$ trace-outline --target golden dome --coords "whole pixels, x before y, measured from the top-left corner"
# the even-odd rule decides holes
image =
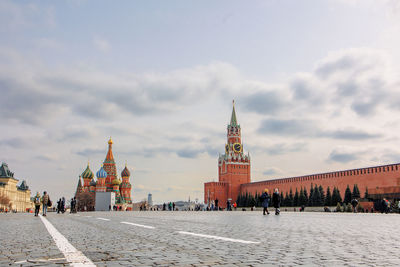
[[[117,185],[121,184],[121,181],[117,178],[115,178],[112,182],[113,185]]]
[[[110,140],[109,138],[108,144],[111,144],[109,145],[113,144],[112,138],[110,136]]]

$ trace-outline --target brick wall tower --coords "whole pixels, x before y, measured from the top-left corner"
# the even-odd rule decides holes
[[[241,136],[241,128],[237,121],[234,102],[233,103],[233,108],[230,123],[227,127],[227,142],[225,145],[225,153],[219,156],[218,161],[218,172],[219,182],[209,182],[204,184],[204,202],[209,205],[211,201],[215,201],[217,198],[219,207],[226,207],[227,200],[230,200],[233,204],[237,199],[238,194],[239,196],[240,185],[244,183],[250,183],[250,158],[249,154],[244,154]]]
[[[112,142],[111,136],[107,144],[109,145],[107,154],[105,159],[103,165],[104,170],[107,172],[107,176],[105,181],[106,185],[106,191],[112,191],[113,189],[112,181],[117,178],[116,166],[113,155],[112,150],[113,140]]]
[[[250,158],[249,154],[245,155],[243,151],[243,146],[241,140],[241,128],[237,121],[234,102],[233,101],[233,106],[230,124],[227,127],[227,142],[225,145],[225,153],[219,156],[218,162],[218,166],[219,182],[223,182],[227,183],[227,198],[231,199],[232,203],[236,201],[239,191],[240,185],[244,183],[249,183],[251,179],[250,170]]]
[[[83,192],[83,188],[81,180],[81,176],[80,174],[77,187],[76,191],[75,196],[78,194],[82,193]]]
[[[97,177],[96,192],[106,192],[106,186],[105,181],[107,177],[107,173],[102,166],[96,174]]]
[[[130,172],[127,167],[126,165],[125,167],[121,173],[122,181],[121,185],[120,186],[120,192],[122,197],[125,202],[126,203],[130,204],[132,203],[131,196],[131,184],[129,180],[130,178]]]

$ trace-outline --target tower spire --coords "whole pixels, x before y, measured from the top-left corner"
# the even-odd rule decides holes
[[[237,121],[235,109],[235,103],[233,99],[232,103],[233,107],[232,112],[230,124],[232,126],[237,126]]]
[[[112,151],[112,146],[113,142],[111,138],[111,136],[108,142],[109,147],[108,150],[106,157],[106,161],[110,162],[114,162],[114,159]]]

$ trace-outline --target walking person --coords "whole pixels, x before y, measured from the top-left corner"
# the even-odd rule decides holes
[[[217,199],[215,199],[215,208],[218,212],[219,208],[218,203],[220,201]],[[400,203],[400,202],[399,201],[399,203]]]
[[[41,199],[40,194],[38,191],[34,199],[35,209],[35,216],[38,216],[40,209]]]
[[[279,215],[280,213],[280,201],[281,203],[280,194],[278,188],[275,188],[275,190],[272,197],[272,203],[275,209],[275,215]]]
[[[175,211],[175,203],[173,201],[172,206],[173,211]]]
[[[43,212],[42,210],[43,216],[48,216],[46,215],[47,213],[47,209],[50,203],[50,199],[49,196],[45,190],[42,197]]]
[[[358,200],[354,198],[351,202],[351,204],[353,208],[353,212],[356,213],[357,213],[357,210]]]
[[[261,195],[260,200],[262,201],[263,211],[263,215],[270,214],[268,210],[269,203],[270,201],[270,197],[268,193],[268,189],[266,188],[265,187],[264,193]]]
[[[61,210],[61,197],[57,202],[57,214],[59,214]]]

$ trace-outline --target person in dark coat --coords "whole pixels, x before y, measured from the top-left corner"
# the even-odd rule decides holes
[[[272,203],[275,209],[275,215],[279,215],[280,213],[280,201],[281,203],[280,194],[278,188],[275,188],[275,190],[272,197]]]
[[[268,208],[270,200],[270,197],[268,193],[268,189],[267,188],[263,191],[265,192],[261,195],[260,200],[262,201],[263,211],[263,215],[269,214]]]

